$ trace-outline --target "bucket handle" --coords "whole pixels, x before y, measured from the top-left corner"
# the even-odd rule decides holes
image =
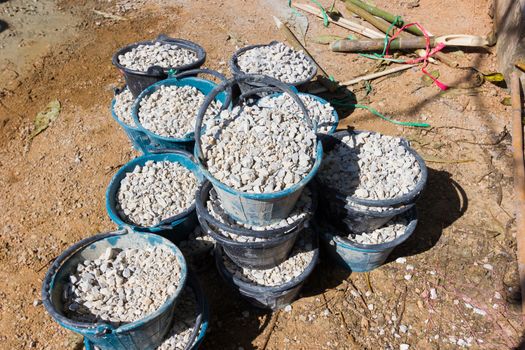
[[[267,85],[266,89],[274,87],[274,90],[279,90],[284,93],[288,93],[299,106],[303,114],[303,120],[316,133],[317,125],[310,117],[308,111],[299,96],[286,84],[274,78],[268,76],[256,74],[243,74],[223,82],[212,90],[206,97],[199,110],[196,118],[195,135],[195,149],[201,164],[203,163],[203,157],[201,141],[201,129],[205,113],[211,103],[219,93],[226,89],[232,89],[233,86],[243,82],[262,83]],[[259,89],[254,89],[248,92],[255,91]]]
[[[151,149],[144,153],[151,154],[176,154],[181,155],[187,157],[194,162],[195,162],[194,156],[190,153],[186,151],[180,149],[172,148],[159,148],[155,149]]]
[[[112,231],[98,234],[84,239],[74,244],[61,253],[54,261],[50,268],[48,270],[43,281],[41,295],[42,293],[42,303],[51,316],[65,325],[76,328],[92,328],[93,324],[85,324],[73,321],[61,315],[55,308],[51,300],[50,286],[52,280],[65,260],[78,251],[95,242],[111,236],[122,235],[131,232],[131,229],[127,227],[116,231]],[[102,335],[112,331],[108,325],[100,325],[97,329],[97,335]]]

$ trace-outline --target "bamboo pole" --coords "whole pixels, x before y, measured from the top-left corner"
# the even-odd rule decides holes
[[[516,196],[516,223],[517,231],[516,235],[517,247],[517,255],[522,301],[522,319],[525,323],[525,173],[523,133],[522,114],[521,86],[520,79],[520,74],[515,70],[511,76],[511,90],[512,112],[512,143],[514,163],[514,188]]]
[[[393,36],[396,31],[396,27],[389,30],[390,24],[382,19],[377,17],[358,6],[354,4],[348,0],[346,0],[345,5],[348,10],[356,14],[363,19],[378,29],[385,33],[389,32],[388,33],[389,36]],[[398,35],[401,37],[410,37],[410,34],[402,32]]]

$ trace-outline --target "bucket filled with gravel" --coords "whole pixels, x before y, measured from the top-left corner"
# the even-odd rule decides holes
[[[294,86],[299,89],[314,78],[317,72],[317,67],[311,58],[302,51],[297,51],[281,42],[273,41],[268,44],[251,45],[240,49],[234,53],[230,61],[230,68],[234,77],[241,76],[247,74],[256,74],[269,76],[289,85]],[[240,91],[244,93],[254,88],[261,87],[265,85],[254,81],[246,81],[239,84]]]
[[[193,161],[189,153],[181,151],[174,151],[167,153],[149,154],[133,159],[122,167],[113,177],[106,192],[106,209],[111,220],[121,227],[128,226],[137,231],[157,233],[177,243],[187,238],[189,234],[193,231],[198,223],[195,210],[195,196],[199,183],[204,179],[198,167]]]
[[[174,313],[174,309],[186,284],[187,270],[186,263],[180,250],[172,243],[158,235],[122,230],[89,237],[68,248],[55,260],[45,276],[42,289],[42,300],[47,311],[60,325],[85,337],[101,349],[149,349],[159,346],[168,332]]]
[[[193,76],[200,74],[208,74],[216,77],[223,81],[227,80],[223,75],[215,71],[206,69],[199,69],[184,72],[149,86],[138,96],[132,109],[132,117],[138,128],[150,138],[152,149],[182,149],[193,152],[194,144],[194,131],[197,113],[205,98],[217,85],[212,81]],[[215,118],[223,108],[227,108],[230,103],[230,94],[226,91],[217,95],[215,99],[211,102],[205,116],[207,118]]]
[[[309,117],[308,111],[299,97],[288,85],[267,76],[247,75],[229,80],[221,84],[208,95],[199,112],[195,132],[195,155],[202,172],[212,184],[226,213],[237,221],[253,225],[264,226],[281,221],[289,216],[306,185],[313,179],[321,163],[322,155],[322,146],[316,137],[317,123]],[[237,102],[231,109],[222,111],[218,118],[207,120],[201,128],[206,111],[216,95],[245,81],[266,84],[265,90],[287,94],[297,103],[302,113],[296,113],[289,109],[274,107],[261,107],[246,95]]]
[[[155,40],[138,42],[133,44],[128,45],[120,49],[113,55],[112,62],[124,75],[126,83],[135,98],[147,87],[159,81],[167,78],[170,72],[174,71],[181,72],[187,70],[198,68],[204,64],[206,57],[205,50],[199,45],[188,40],[171,38],[164,35],[159,35]]]
[[[126,86],[122,89],[115,89],[115,96],[111,103],[111,115],[123,129],[132,143],[135,149],[144,153],[146,152],[150,142],[148,136],[138,128],[133,119],[132,114],[132,107],[135,100],[130,90]]]
[[[394,248],[406,241],[413,233],[417,225],[417,213],[414,207],[406,212],[393,218],[381,227],[371,230],[367,232],[347,234],[345,230],[341,230],[332,226],[324,225],[319,228],[320,236],[324,248],[335,261],[345,268],[355,272],[363,272],[370,271],[382,265],[386,260]]]
[[[297,296],[301,288],[317,263],[319,254],[317,236],[313,230],[305,229],[298,238],[288,258],[274,267],[266,269],[254,269],[241,267],[234,263],[223,250],[220,245],[216,245],[215,256],[217,268],[222,278],[244,298],[256,307],[275,310],[284,307],[292,302]]]
[[[316,203],[316,197],[309,187],[304,190],[294,209],[288,218],[267,226],[259,226],[240,223],[230,217],[223,209],[219,198],[210,183],[206,182],[199,190],[196,201],[197,213],[202,229],[217,242],[221,245],[226,255],[239,266],[249,268],[263,269],[275,266],[286,260],[297,238],[308,224],[309,220],[315,211]]]
[[[170,329],[160,345],[155,350],[196,350],[202,342],[206,333],[208,327],[209,315],[208,303],[200,285],[194,275],[189,274],[187,280],[186,286],[182,292],[179,300],[176,306],[175,313]],[[86,337],[84,339],[85,350],[100,350],[100,348],[92,344]]]
[[[320,184],[322,196],[329,204],[325,209],[325,213],[344,222],[349,230],[355,233],[366,232],[380,227],[386,223],[395,216],[411,209],[425,186],[427,178],[427,168],[422,158],[411,148],[406,140],[399,138],[366,131],[341,131],[331,135],[322,137],[325,156],[317,177]]]

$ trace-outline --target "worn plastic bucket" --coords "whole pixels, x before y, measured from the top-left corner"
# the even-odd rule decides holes
[[[254,90],[279,90],[290,95],[303,111],[304,121],[315,131],[317,127],[309,118],[306,108],[295,92],[287,85],[275,79],[260,75],[245,75],[234,78],[222,83],[210,92],[200,109],[197,118],[195,132],[195,157],[204,176],[211,182],[219,197],[225,211],[233,218],[238,221],[254,225],[263,226],[279,221],[287,217],[294,207],[305,186],[313,179],[318,170],[321,163],[323,151],[321,141],[316,144],[316,160],[309,174],[298,183],[287,189],[278,192],[257,194],[258,193],[247,193],[239,191],[222,183],[207,170],[202,154],[201,140],[200,140],[203,118],[210,103],[221,92],[243,82],[255,82],[268,85],[264,88]],[[241,99],[249,97],[251,93],[241,95]]]
[[[156,83],[145,89],[137,98],[132,109],[132,115],[135,123],[140,131],[147,135],[151,141],[150,149],[162,149],[166,148],[175,149],[181,149],[189,152],[193,152],[195,143],[194,132],[189,133],[180,138],[161,136],[143,127],[138,116],[141,100],[150,95],[163,86],[189,86],[194,87],[205,95],[207,95],[218,85],[212,81],[194,77],[199,74],[209,74],[217,77],[223,81],[227,80],[223,75],[215,71],[206,69],[197,69],[180,73],[172,77]],[[216,96],[215,100],[221,102],[225,109],[230,103],[231,99],[231,95],[226,92],[222,92]]]
[[[252,305],[260,308],[276,310],[284,307],[292,302],[297,296],[301,288],[310,274],[312,273],[318,261],[319,255],[317,236],[314,231],[310,230],[311,234],[315,236],[312,242],[314,249],[314,255],[310,263],[300,275],[290,281],[278,286],[262,286],[248,283],[233,275],[224,265],[222,254],[222,247],[218,244],[215,249],[215,260],[218,271],[222,278],[226,281],[229,286],[235,290]]]
[[[120,168],[111,180],[106,192],[106,209],[111,220],[121,227],[128,226],[137,231],[155,233],[160,235],[176,243],[187,238],[189,234],[198,224],[194,203],[187,209],[183,212],[173,217],[164,220],[156,226],[150,227],[141,226],[127,221],[126,218],[121,217],[116,207],[117,203],[117,194],[120,187],[120,182],[125,178],[126,174],[133,171],[137,165],[142,166],[148,161],[152,161],[156,162],[165,161],[175,162],[180,164],[191,171],[196,177],[199,182],[204,179],[193,159],[192,155],[186,152],[178,150],[172,150],[160,151],[159,149],[158,153],[147,154],[130,161]]]
[[[239,266],[244,267],[258,269],[264,269],[276,266],[287,259],[297,237],[301,232],[316,209],[317,199],[314,191],[312,191],[312,202],[307,214],[294,222],[285,226],[278,228],[259,231],[231,226],[220,221],[213,217],[209,212],[206,206],[212,186],[210,182],[206,182],[200,188],[197,194],[196,201],[197,212],[199,221],[203,230],[221,245],[227,255]],[[250,237],[264,238],[264,241],[246,242],[242,242],[236,241],[224,235],[220,230],[238,235]]]
[[[112,63],[123,73],[127,85],[135,98],[147,87],[159,81],[166,79],[171,71],[181,72],[187,70],[198,68],[203,65],[206,59],[206,52],[201,46],[193,42],[187,40],[171,38],[161,34],[155,40],[138,42],[124,47],[118,50],[112,57]],[[126,68],[119,63],[118,56],[130,51],[134,48],[140,45],[151,45],[157,42],[165,44],[174,44],[180,47],[193,51],[197,56],[196,62],[176,67],[166,67],[152,66],[145,72],[137,71]]]
[[[333,119],[333,124],[331,128],[325,133],[329,135],[330,135],[335,133],[339,123],[339,116],[335,108],[334,108],[332,113]],[[297,92],[297,95],[302,96],[308,96],[314,99],[320,103],[324,105],[324,104],[328,104],[329,102],[322,98],[316,95],[301,92]],[[282,94],[278,93],[277,94],[273,94],[265,97],[263,98],[273,98],[277,97]],[[318,130],[322,125],[322,124],[317,124]]]
[[[238,64],[238,58],[247,51],[255,48],[273,45],[280,43],[277,41],[273,41],[268,44],[250,45],[242,48],[236,51],[232,56],[229,63],[231,71],[234,77],[242,76],[248,74],[241,70]],[[293,86],[300,90],[316,76],[317,72],[317,66],[313,60],[307,55],[305,55],[307,59],[313,67],[312,73],[306,79],[290,84],[284,81],[283,83]],[[245,93],[255,88],[263,87],[266,85],[255,81],[244,81],[238,85],[240,89],[241,93]],[[262,92],[256,95],[260,97],[267,95],[267,93]]]
[[[409,223],[404,234],[389,242],[380,244],[366,245],[350,241],[349,239],[333,234],[325,228],[320,229],[320,237],[323,247],[328,253],[333,260],[343,267],[354,272],[365,272],[370,271],[382,265],[386,260],[394,248],[408,239],[414,231],[417,225],[417,213],[414,206],[409,212],[402,214],[407,216]]]
[[[209,307],[207,299],[196,277],[190,272],[187,279],[186,288],[190,288],[194,292],[197,302],[197,316],[192,334],[185,350],[197,350],[202,342],[206,333],[209,323]],[[84,346],[85,350],[96,350],[94,345],[88,338],[84,338]],[[175,308],[175,314],[172,323],[177,319],[177,312]]]
[[[128,230],[122,230],[96,235],[85,239],[73,245],[67,249],[55,260],[45,276],[42,288],[42,301],[46,309],[53,319],[63,327],[82,335],[102,350],[155,349],[162,341],[169,329],[174,313],[175,306],[179,296],[186,283],[187,271],[186,263],[180,250],[172,243],[158,235],[135,232]],[[88,259],[92,260],[101,256],[108,247],[121,249],[132,248],[142,249],[157,246],[163,246],[173,251],[181,267],[181,279],[175,293],[156,311],[137,321],[122,325],[116,328],[106,323],[85,323],[72,320],[66,317],[63,312],[62,298],[64,285],[79,263]]]
[[[115,112],[114,107],[117,99],[113,98],[111,105],[111,114],[114,120],[116,120],[118,124],[122,127],[136,150],[140,151],[143,153],[145,153],[149,145],[150,141],[147,135],[142,131],[139,128],[131,126],[127,124],[119,118]],[[122,89],[115,89],[115,96],[125,91],[128,88],[126,87]]]

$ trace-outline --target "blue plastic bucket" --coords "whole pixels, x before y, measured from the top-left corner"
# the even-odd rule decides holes
[[[205,95],[207,95],[218,85],[214,82],[193,76],[200,74],[209,74],[217,77],[223,81],[227,80],[223,75],[215,71],[206,69],[197,69],[180,73],[172,77],[158,82],[150,86],[140,93],[135,102],[132,108],[132,116],[137,127],[140,131],[147,135],[151,142],[150,149],[162,149],[166,148],[175,149],[181,149],[189,152],[193,152],[195,140],[193,131],[180,138],[168,137],[159,135],[143,127],[138,116],[141,100],[150,95],[163,86],[189,86],[194,87]],[[231,95],[225,92],[216,95],[215,100],[221,102],[225,109],[230,103],[231,99]]]
[[[191,288],[195,294],[197,301],[197,316],[194,327],[194,330],[190,338],[189,345],[184,349],[191,350],[197,350],[200,346],[205,336],[209,323],[209,306],[205,295],[196,277],[190,273],[187,279],[186,288]],[[86,338],[84,338],[84,346],[85,350],[95,350],[94,345]],[[175,308],[173,322],[175,322],[177,315],[176,309]]]
[[[126,174],[132,172],[137,165],[142,166],[148,161],[160,162],[161,161],[166,161],[178,163],[191,171],[196,177],[199,182],[204,180],[199,168],[195,163],[191,154],[178,150],[172,150],[160,151],[159,149],[158,153],[147,154],[132,160],[125,164],[112,178],[106,192],[106,209],[111,220],[121,227],[126,226],[131,227],[134,231],[147,232],[158,234],[176,243],[187,238],[190,232],[192,232],[198,224],[195,208],[195,201],[192,206],[183,212],[173,217],[164,220],[156,226],[150,227],[141,226],[127,221],[120,216],[116,208],[117,202],[117,194],[120,187],[120,182],[125,178]]]
[[[102,350],[154,349],[161,343],[169,329],[174,313],[175,306],[179,296],[186,283],[187,273],[187,268],[185,260],[180,250],[172,243],[158,235],[135,232],[128,230],[123,230],[96,235],[85,239],[73,245],[64,251],[54,262],[45,275],[42,288],[42,300],[46,309],[53,319],[63,327],[82,335]],[[63,287],[67,282],[70,275],[75,271],[78,264],[88,259],[93,260],[99,258],[108,247],[121,249],[132,248],[144,249],[163,245],[173,251],[181,267],[181,279],[176,291],[159,309],[142,319],[114,328],[111,324],[101,323],[85,323],[72,320],[64,316],[62,300]]]
[[[147,135],[142,131],[139,128],[131,126],[127,124],[119,118],[115,112],[114,107],[116,102],[116,98],[113,98],[111,105],[111,114],[114,120],[116,120],[119,125],[123,128],[128,137],[132,143],[134,148],[140,152],[145,153],[149,145],[150,141]],[[115,96],[125,91],[128,88],[126,87],[122,89],[115,89]]]
[[[303,112],[305,122],[316,131],[316,124],[310,120],[305,106],[295,92],[288,85],[267,76],[257,75],[245,75],[234,78],[222,83],[210,92],[200,109],[197,118],[195,134],[195,157],[200,168],[205,177],[211,182],[219,197],[223,208],[231,217],[238,221],[254,225],[265,226],[277,221],[287,218],[294,207],[304,188],[314,177],[318,170],[322,160],[323,150],[320,140],[316,148],[316,160],[309,174],[298,183],[287,189],[278,192],[257,194],[258,193],[247,193],[239,191],[222,183],[208,171],[203,161],[200,137],[204,115],[209,105],[217,95],[226,89],[244,82],[256,82],[260,84],[266,84],[266,87],[258,88],[242,95],[240,99],[248,97],[255,92],[278,90],[289,94],[300,107]]]
[[[409,222],[404,234],[391,241],[381,244],[365,245],[354,242],[346,238],[333,234],[324,228],[320,229],[320,238],[322,242],[323,248],[327,251],[331,258],[344,268],[354,272],[365,272],[370,271],[382,265],[386,260],[394,248],[408,239],[414,231],[417,225],[417,213],[414,206],[410,211],[405,214]]]

